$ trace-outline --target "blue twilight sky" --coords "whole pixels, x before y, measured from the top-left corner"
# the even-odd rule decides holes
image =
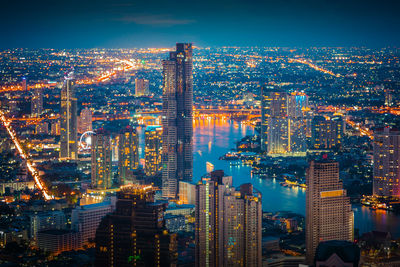
[[[24,47],[33,48],[82,48],[105,47],[115,48],[144,47],[171,47],[177,42],[192,42],[199,46],[215,46],[230,45],[249,46],[253,45],[266,46],[368,46],[372,47],[393,46],[400,46],[400,0],[286,0],[188,0],[184,1],[172,0],[67,0],[0,0],[0,48]]]

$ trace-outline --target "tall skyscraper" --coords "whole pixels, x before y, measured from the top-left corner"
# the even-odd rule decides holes
[[[90,109],[86,107],[82,110],[79,117],[78,124],[78,133],[82,134],[88,131],[92,131],[92,113]]]
[[[311,124],[312,132],[311,145],[313,149],[331,149],[340,145],[342,141],[344,128],[345,126],[342,117],[337,116],[330,118],[326,118],[323,116],[315,116],[312,120]]]
[[[263,96],[265,105],[268,105],[263,108],[265,115],[265,119],[268,118],[267,127],[267,137],[263,139],[265,143],[264,146],[269,154],[284,154],[290,151],[289,140],[289,122],[287,108],[288,96],[286,92],[279,88],[275,88],[271,90],[263,91],[263,93],[267,96]]]
[[[400,131],[386,126],[385,128],[374,131],[373,156],[374,161],[373,166],[373,194],[383,196],[395,196],[400,197],[400,135]]]
[[[112,184],[112,170],[111,147],[111,141],[110,134],[106,131],[102,129],[98,129],[92,137],[91,162],[91,179],[92,187],[96,189],[107,189],[111,188]]]
[[[135,79],[135,96],[139,97],[141,96],[145,96],[149,95],[149,81],[145,79]]]
[[[147,126],[145,132],[145,174],[148,176],[154,176],[161,172],[162,168],[161,156],[162,152],[162,126]]]
[[[139,138],[138,134],[136,130],[130,126],[125,127],[119,134],[118,156],[119,178],[119,184],[122,185],[129,183],[129,171],[136,170],[139,166],[139,155],[138,151],[139,143]]]
[[[167,204],[154,202],[154,198],[155,190],[150,186],[131,185],[123,187],[119,193],[115,212],[105,217],[101,222],[96,233],[96,253],[95,266],[176,266],[177,260],[177,247],[176,234],[170,234],[165,227],[164,212]]]
[[[307,187],[306,192],[306,260],[308,264],[313,264],[315,252],[319,243],[323,241],[336,240],[353,241],[353,213],[351,209],[350,199],[346,196],[346,192],[343,188],[342,182],[339,179],[339,166],[338,162],[331,161],[326,158],[318,161],[311,161],[307,172],[306,183]]]
[[[75,90],[73,80],[73,72],[70,72],[65,78],[63,86],[61,90],[60,127],[61,127],[60,132],[61,135],[60,140],[60,159],[71,159],[76,160],[78,157],[77,129],[77,99],[75,95]]]
[[[305,93],[299,92],[293,92],[288,95],[288,107],[289,129],[289,147],[291,152],[296,153],[305,153],[307,149],[307,145],[306,141],[307,135],[308,118],[307,114],[309,110],[308,103],[308,97]]]
[[[193,163],[192,147],[193,143],[193,103],[192,44],[186,43],[177,43],[175,52],[171,52],[168,60],[163,60],[163,111],[162,115],[163,137],[162,162],[163,163],[162,178],[162,193],[163,197],[172,198],[177,198],[178,186],[179,181],[192,181]]]
[[[262,215],[261,200],[261,194],[253,191],[252,184],[245,184],[241,186],[239,191],[232,187],[232,177],[224,176],[223,171],[218,170],[210,173],[209,177],[203,177],[200,182],[196,185],[196,221],[195,235],[196,245],[195,255],[196,259],[196,266],[261,266],[261,231],[262,227],[261,222]]]
[[[35,88],[33,92],[33,95],[31,101],[31,116],[35,117],[39,117],[42,114],[43,110],[43,89],[41,88]]]

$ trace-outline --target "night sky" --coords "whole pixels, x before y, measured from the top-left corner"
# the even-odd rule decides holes
[[[0,0],[0,48],[91,48],[95,47],[118,48],[141,47],[171,47],[177,42],[191,42],[199,46],[321,46],[366,46],[371,47],[400,46],[400,1],[394,0],[365,1],[355,0],[268,0],[264,1],[240,0],[189,0],[185,1],[167,0],[145,0],[141,1],[113,0]]]

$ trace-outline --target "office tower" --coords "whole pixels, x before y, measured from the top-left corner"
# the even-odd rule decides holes
[[[139,138],[138,134],[136,130],[130,126],[128,126],[121,130],[119,134],[118,147],[118,154],[119,184],[124,185],[129,182],[129,172],[138,169],[139,163],[138,146],[139,148]]]
[[[111,146],[110,133],[102,129],[98,129],[92,137],[91,162],[91,179],[92,187],[96,189],[107,189],[111,188],[112,184],[112,171],[111,150]]]
[[[78,124],[78,133],[82,134],[88,131],[92,131],[92,113],[90,109],[86,107],[82,110],[79,117]]]
[[[60,135],[61,133],[60,142],[60,159],[71,159],[75,160],[78,159],[77,126],[77,99],[75,95],[75,90],[73,80],[73,72],[71,72],[65,78],[63,86],[61,90],[60,127]]]
[[[145,79],[135,79],[135,96],[139,97],[141,96],[145,96],[149,95],[149,81]]]
[[[305,93],[299,92],[293,92],[288,95],[288,107],[289,129],[289,147],[291,152],[296,153],[302,153],[306,152],[307,148],[307,143],[306,145],[308,119],[307,114],[309,110],[308,103],[308,97]]]
[[[22,87],[23,91],[27,91],[27,81],[25,77],[23,77],[22,80]]]
[[[196,246],[195,250],[196,266],[261,266],[261,231],[262,227],[261,222],[262,215],[261,202],[261,194],[253,192],[253,187],[249,184],[245,184],[241,186],[239,191],[232,187],[232,177],[224,176],[223,171],[219,170],[210,173],[210,175],[202,178],[196,186],[196,202],[195,215],[196,219],[195,236]]]
[[[145,172],[146,176],[154,176],[161,172],[162,168],[162,163],[161,159],[162,151],[162,126],[147,126],[145,132]]]
[[[326,118],[323,116],[316,116],[312,119],[311,126],[312,130],[311,147],[314,149],[331,149],[340,145],[342,141],[343,133],[345,125],[343,120],[341,116],[336,116],[332,118]]]
[[[350,199],[346,196],[346,192],[343,188],[342,182],[339,179],[339,163],[329,160],[324,155],[324,159],[317,161],[311,161],[306,175],[306,183],[307,187],[306,192],[306,260],[308,264],[312,264],[313,262],[316,249],[319,243],[323,241],[338,240],[353,241],[353,213],[351,209]]]
[[[105,201],[103,202],[86,205],[78,206],[72,210],[71,217],[71,229],[77,231],[81,234],[81,239],[83,244],[87,243],[94,240],[97,229],[103,217],[112,212],[112,206],[111,201]]]
[[[117,196],[116,211],[106,216],[101,222],[96,233],[96,253],[95,266],[176,266],[177,258],[177,247],[176,234],[170,234],[165,227],[164,214],[166,203],[158,203],[154,201],[155,190],[150,186],[131,185],[122,187]]]
[[[321,242],[318,246],[315,255],[315,260],[313,266],[319,267],[328,266],[341,266],[358,267],[360,259],[360,249],[357,244],[348,241],[336,240]]]
[[[42,114],[43,110],[43,89],[41,88],[35,88],[33,92],[33,93],[31,101],[31,116],[34,117],[38,117]]]
[[[400,197],[400,172],[399,168],[400,162],[400,131],[386,126],[385,128],[374,131],[373,154],[373,194],[383,196],[395,196]]]
[[[191,181],[193,169],[192,141],[193,135],[193,94],[192,53],[192,44],[186,43],[177,43],[175,52],[171,52],[168,60],[163,60],[163,108],[162,117],[163,135],[162,162],[163,166],[162,175],[162,193],[163,197],[172,198],[176,198],[178,191],[178,181]]]

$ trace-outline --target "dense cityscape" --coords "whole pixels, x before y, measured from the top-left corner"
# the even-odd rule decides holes
[[[388,266],[399,262],[400,189],[398,167],[400,154],[398,122],[400,74],[398,49],[333,48],[201,47],[178,43],[175,48],[121,49],[9,49],[1,51],[1,183],[0,262],[12,266],[51,266],[62,263],[78,266],[296,266],[300,264],[332,266],[330,262],[339,260],[338,266],[350,263],[363,266]]]
[[[126,267],[131,266],[194,267],[393,267],[400,266],[400,83],[400,1],[388,0],[284,0],[200,0],[154,0],[150,1],[120,0],[16,1],[4,0],[0,9],[1,40],[0,45],[0,267],[28,266],[49,267]]]

